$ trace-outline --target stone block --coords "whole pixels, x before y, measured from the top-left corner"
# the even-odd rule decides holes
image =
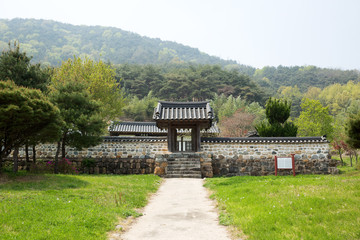
[[[160,176],[164,176],[165,174],[165,169],[164,168],[156,167],[154,173],[156,175]]]

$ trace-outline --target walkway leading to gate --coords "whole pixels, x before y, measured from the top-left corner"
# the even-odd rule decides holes
[[[173,179],[165,179],[158,191],[151,199],[149,203],[144,209],[143,216],[139,217],[129,231],[122,235],[120,239],[129,240],[149,239],[163,240],[175,239],[188,240],[194,239],[199,240],[203,239],[210,240],[230,240],[229,236],[224,226],[219,225],[218,220],[218,216],[213,202],[208,197],[207,191],[203,186],[203,179],[186,179],[175,178]]]

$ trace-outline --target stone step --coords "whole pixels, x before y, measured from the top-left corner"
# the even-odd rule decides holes
[[[200,166],[200,163],[190,163],[186,164],[182,163],[177,163],[169,164],[168,162],[168,166],[177,167],[183,166],[186,167],[193,167]]]
[[[164,177],[167,178],[201,178],[201,174],[168,174]]]
[[[176,163],[180,162],[185,163],[200,163],[200,160],[192,160],[186,161],[188,160],[177,160],[175,161],[168,161],[168,163]]]
[[[178,167],[169,167],[168,165],[167,170],[170,171],[175,171],[190,170],[197,171],[201,171],[200,166],[196,167],[180,167],[182,166]]]
[[[173,153],[166,156],[168,158],[199,158],[202,156],[198,154],[186,153],[180,152],[178,153]]]
[[[183,162],[197,162],[201,160],[199,159],[169,159],[166,161],[171,162],[180,162],[178,161]]]
[[[168,157],[167,160],[168,164],[166,168],[166,178],[201,178],[201,170],[200,157],[196,155],[192,154],[174,154]]]
[[[189,170],[184,170],[182,171],[166,171],[166,175],[186,174],[196,174],[201,176],[201,172],[197,171]]]

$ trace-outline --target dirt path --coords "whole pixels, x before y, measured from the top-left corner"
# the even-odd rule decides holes
[[[121,239],[127,240],[152,239],[160,240],[164,239],[169,240],[174,240],[178,239],[185,240],[189,240],[194,239],[199,240],[204,239],[208,240],[213,239],[215,240],[230,239],[225,227],[218,224],[218,216],[213,203],[208,197],[208,193],[204,187],[202,179],[183,179],[166,179],[162,184],[157,193],[151,199],[149,203],[144,210],[144,215],[138,218],[129,231],[121,235]]]

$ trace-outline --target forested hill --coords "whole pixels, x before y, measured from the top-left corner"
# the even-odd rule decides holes
[[[78,26],[47,20],[23,19],[16,19],[8,20],[0,19],[0,50],[6,48],[9,41],[19,40],[22,50],[33,56],[33,61],[51,65],[57,66],[64,60],[71,58],[75,55],[81,57],[87,55],[91,58],[97,60],[109,61],[114,64],[128,63],[147,64],[152,64],[190,62],[198,64],[217,64],[223,66],[236,64],[236,62],[224,60],[201,52],[197,49],[173,42],[141,36],[131,32],[112,27],[92,26]]]
[[[345,84],[350,81],[359,82],[360,80],[360,72],[357,70],[343,70],[337,69],[321,68],[313,66],[294,66],[290,67],[282,66],[276,67],[264,67],[255,71],[252,77],[259,85],[265,88],[270,89],[273,94],[281,87],[286,86],[297,86],[301,92],[305,92],[311,87],[325,88],[330,85],[337,83],[341,84]]]
[[[201,52],[197,49],[173,42],[141,36],[135,33],[124,31],[118,28],[97,26],[77,26],[49,20],[21,19],[4,20],[0,18],[0,50],[8,48],[8,42],[18,40],[22,51],[26,52],[28,56],[33,56],[33,62],[39,62],[46,65],[59,66],[62,61],[75,56],[82,57],[87,56],[95,60],[102,60],[117,65],[125,63],[140,65],[144,64],[159,65],[164,69],[173,68],[187,68],[191,65],[220,65],[226,70],[236,70],[241,73],[248,75],[258,84],[266,89],[269,94],[274,95],[281,86],[297,86],[301,92],[306,92],[309,87],[315,87],[324,88],[335,83],[345,84],[349,81],[359,82],[360,75],[358,70],[345,70],[322,68],[311,66],[297,66],[287,67],[283,66],[273,67],[266,67],[259,69],[250,66],[238,64],[234,61],[224,60]]]

